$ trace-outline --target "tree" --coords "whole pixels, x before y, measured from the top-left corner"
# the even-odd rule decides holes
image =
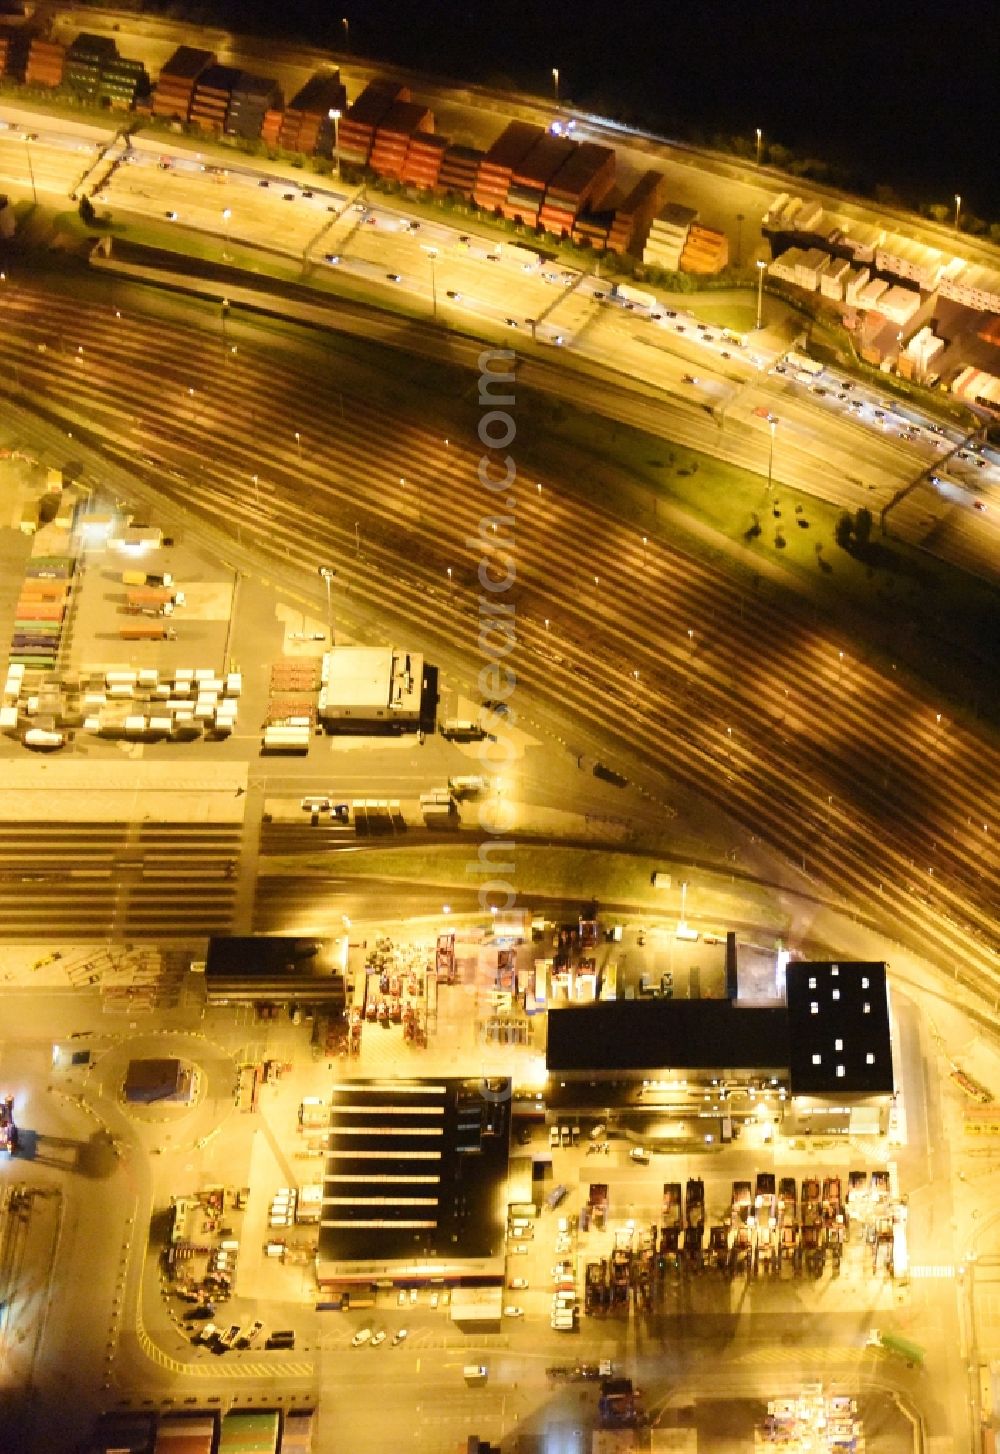
[[[841,512],[837,520],[834,532],[837,545],[844,550],[849,550],[853,539],[854,523],[850,514],[846,510]]]
[[[86,195],[82,195],[79,202],[79,215],[84,224],[91,227],[96,224],[96,215],[94,207],[90,200]]]
[[[872,531],[873,519],[871,512],[867,507],[860,507],[856,512],[854,519],[854,532],[857,548],[863,552],[869,545]]]

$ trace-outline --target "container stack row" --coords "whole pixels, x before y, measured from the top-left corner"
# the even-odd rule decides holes
[[[17,602],[10,657],[11,664],[52,669],[56,663],[69,607],[76,561],[71,556],[33,556],[29,561]]]

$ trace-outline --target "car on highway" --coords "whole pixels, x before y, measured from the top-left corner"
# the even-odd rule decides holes
[[[306,199],[312,199],[314,195],[313,190],[305,189],[301,192],[301,196]]]
[[[268,188],[270,184],[268,178],[260,178],[257,184],[259,188]]]
[[[408,1335],[408,1329],[404,1327],[397,1330],[394,1334],[391,1341],[391,1346],[396,1347],[406,1339]]]
[[[369,1328],[364,1328],[357,1331],[352,1339],[352,1347],[358,1347],[363,1346],[372,1340],[372,1330]]]
[[[450,288],[447,292],[447,297],[456,301],[461,301],[462,296],[461,292]]]
[[[459,243],[467,246],[470,242],[470,236],[464,234],[459,236],[458,241]]]
[[[527,1255],[529,1248],[521,1242],[508,1248],[509,1255],[515,1256],[520,1255]]]
[[[977,499],[973,503],[975,509],[982,512],[986,512],[987,508],[986,504],[982,501]]]
[[[341,260],[341,256],[336,254],[326,254],[324,257],[324,261],[331,266],[336,266],[340,264]]]
[[[401,280],[400,274],[391,272],[386,274],[387,280],[398,284]]]
[[[380,1330],[371,1336],[371,1346],[374,1347],[378,1346],[385,1341],[386,1333],[384,1330]]]
[[[166,219],[172,221],[176,221],[178,217],[177,211],[173,210],[167,210],[165,214]]]
[[[630,1152],[630,1159],[635,1162],[641,1164],[648,1164],[650,1159],[649,1153],[644,1147],[635,1147]]]
[[[682,374],[682,382],[691,385],[698,385],[699,381],[697,377],[689,373]]]
[[[564,336],[560,334],[556,334],[552,341],[555,346],[562,346],[565,341]]]
[[[504,320],[506,326],[513,328],[517,328],[517,324],[515,320],[511,317],[506,317]]]
[[[290,201],[294,201],[296,198],[296,192],[287,192],[283,194],[283,200]]]
[[[504,1315],[513,1318],[519,1318],[524,1316],[524,1309],[518,1306],[513,1305],[509,1305],[504,1308]]]

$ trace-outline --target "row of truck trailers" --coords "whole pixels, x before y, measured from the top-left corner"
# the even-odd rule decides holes
[[[303,1409],[282,1411],[232,1411],[221,1415],[209,1411],[159,1418],[144,1414],[108,1414],[101,1420],[90,1448],[91,1454],[191,1454],[310,1454],[314,1447],[315,1410]]]
[[[650,1307],[656,1280],[668,1271],[698,1272],[712,1268],[727,1276],[776,1276],[782,1273],[822,1275],[829,1255],[835,1273],[839,1268],[844,1246],[850,1235],[851,1207],[863,1222],[863,1239],[870,1252],[873,1274],[881,1264],[889,1274],[900,1278],[905,1272],[905,1235],[889,1200],[888,1172],[868,1172],[850,1172],[848,1199],[843,1201],[840,1176],[803,1178],[800,1193],[794,1177],[776,1179],[772,1173],[759,1173],[755,1181],[733,1181],[729,1216],[706,1228],[703,1180],[688,1179],[683,1195],[680,1183],[664,1184],[660,1225],[616,1231],[612,1256],[587,1263],[584,1308],[589,1315],[627,1309],[634,1295],[639,1307]],[[592,1184],[582,1224],[600,1229],[606,1224],[608,1185]]]

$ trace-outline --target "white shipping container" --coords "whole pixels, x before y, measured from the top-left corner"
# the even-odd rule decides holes
[[[154,668],[140,669],[138,676],[138,682],[140,686],[147,687],[156,687],[158,683],[158,670]]]
[[[242,677],[241,673],[236,672],[227,674],[226,681],[226,694],[235,697],[240,697],[242,688]]]
[[[169,716],[157,716],[149,718],[149,728],[151,732],[168,733],[172,730],[173,722]]]
[[[18,715],[17,708],[13,706],[5,706],[0,709],[0,731],[9,732],[16,730],[18,719]]]
[[[105,675],[105,681],[108,686],[119,685],[126,685],[133,686],[137,680],[137,671],[118,671],[108,670]]]
[[[108,696],[113,699],[131,699],[133,695],[133,686],[123,683],[115,683],[109,685]]]
[[[142,715],[133,715],[125,717],[124,730],[127,735],[138,735],[142,734],[146,731],[147,723],[147,718]]]

